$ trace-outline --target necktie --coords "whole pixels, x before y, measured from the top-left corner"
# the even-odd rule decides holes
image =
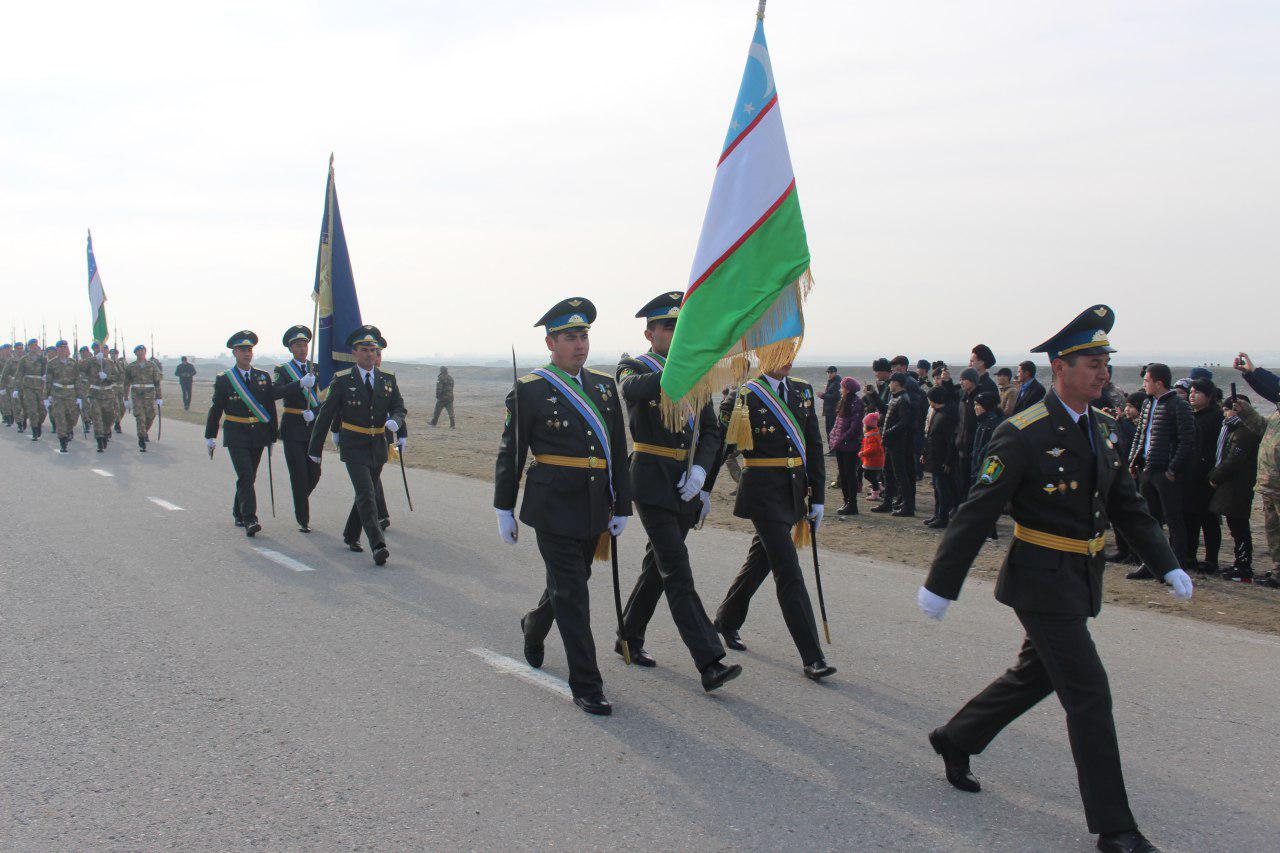
[[[1080,417],[1077,422],[1082,433],[1092,449],[1092,441],[1089,417],[1087,414]]]
[[[365,382],[366,388],[371,398],[373,394],[373,388],[371,378],[371,371],[365,374]]]
[[[778,389],[779,397],[783,405],[787,405],[786,383],[784,379],[779,382]]]
[[[579,388],[583,387],[581,382],[580,375],[581,374],[571,377],[573,381]]]

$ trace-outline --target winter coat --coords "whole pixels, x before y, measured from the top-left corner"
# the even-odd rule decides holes
[[[819,395],[823,402],[822,410],[824,415],[830,410],[835,408],[839,400],[841,377],[837,374],[827,379],[825,390]]]
[[[882,470],[884,466],[884,451],[879,428],[869,428],[864,431],[861,450],[859,456],[864,470]]]
[[[1232,518],[1248,518],[1251,512],[1258,467],[1258,449],[1267,425],[1263,417],[1246,404],[1235,424],[1227,424],[1220,459],[1207,477],[1214,487],[1208,506],[1209,511]]]
[[[967,393],[962,393],[959,399],[958,420],[955,440],[959,457],[966,460],[971,456],[976,426],[977,417],[974,407],[976,397],[981,391],[980,385],[972,391]]]
[[[883,443],[887,446],[898,447],[909,447],[916,433],[918,421],[912,399],[908,392],[905,390],[893,396],[890,402],[887,413],[883,421],[882,434]]]
[[[925,470],[933,474],[941,474],[953,471],[958,462],[958,452],[955,445],[956,413],[955,407],[944,406],[932,411],[926,432],[923,453]]]
[[[836,421],[828,437],[828,445],[831,450],[839,452],[857,452],[861,449],[863,436],[862,419],[864,415],[864,409],[862,400],[855,395],[848,398],[847,412],[837,411]]]
[[[1036,377],[1032,377],[1024,388],[1019,384],[1013,408],[1013,413],[1018,413],[1027,409],[1044,399],[1046,395],[1046,390]]]
[[[1185,483],[1184,512],[1191,514],[1208,512],[1210,499],[1214,491],[1209,484],[1209,474],[1215,468],[1217,446],[1223,420],[1221,407],[1211,403],[1202,410],[1192,412],[1195,431],[1194,452],[1191,465]]]
[[[971,457],[971,471],[973,476],[977,477],[983,462],[986,448],[995,430],[1003,420],[1002,416],[996,411],[989,411],[975,418],[975,425]]]
[[[1169,471],[1182,478],[1186,477],[1190,471],[1195,450],[1195,428],[1190,405],[1173,390],[1158,399],[1148,398],[1143,407],[1129,461],[1131,466],[1139,466],[1146,470]],[[1149,454],[1145,449],[1149,422],[1151,441]]]

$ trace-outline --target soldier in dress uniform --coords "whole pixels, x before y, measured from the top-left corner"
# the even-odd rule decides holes
[[[930,745],[942,756],[947,779],[959,789],[976,793],[981,788],[969,767],[970,756],[981,753],[1003,728],[1054,692],[1064,708],[1089,830],[1099,835],[1098,848],[1105,851],[1155,851],[1138,830],[1127,800],[1106,672],[1088,630],[1087,620],[1099,613],[1102,597],[1105,540],[1108,522],[1127,539],[1132,549],[1167,582],[1176,598],[1191,598],[1192,582],[1179,565],[1158,523],[1151,516],[1115,446],[1118,439],[1114,418],[1090,406],[1108,380],[1109,334],[1116,316],[1107,305],[1094,305],[1031,352],[1047,352],[1052,365],[1053,388],[1042,401],[1002,422],[988,445],[974,486],[950,522],[917,600],[926,615],[940,620],[961,586],[989,530],[1007,505],[1016,529],[995,588],[996,599],[1013,608],[1026,633],[1016,664],[966,704],[947,724],[929,734]]]
[[[320,407],[318,396],[314,390],[316,365],[307,358],[312,335],[311,329],[302,325],[294,325],[284,333],[282,342],[292,355],[290,360],[276,367],[273,382],[273,392],[276,399],[283,401],[280,417],[280,437],[290,480],[295,516],[301,532],[310,532],[309,519],[309,497],[320,479],[321,467],[307,458],[307,448],[311,435],[311,426]]]
[[[385,565],[390,555],[379,523],[376,498],[382,469],[388,458],[388,447],[404,423],[407,412],[394,375],[376,367],[376,355],[387,343],[376,326],[364,325],[355,330],[345,342],[356,360],[355,366],[337,373],[329,386],[326,398],[313,425],[308,453],[311,460],[319,466],[326,437],[332,427],[337,426],[340,435],[339,452],[355,490],[355,503],[343,533],[343,539],[351,550],[360,552],[359,536],[363,527],[377,566]]]
[[[0,344],[0,418],[6,427],[14,424],[12,389],[10,382],[10,373],[13,362],[13,345],[9,343]]]
[[[746,618],[751,598],[769,573],[774,575],[777,596],[786,624],[801,657],[804,676],[816,681],[834,674],[837,669],[826,662],[822,653],[813,610],[800,567],[796,544],[809,542],[805,533],[811,524],[814,531],[823,519],[825,488],[824,443],[821,436],[812,386],[790,376],[792,366],[789,362],[742,385],[723,400],[719,417],[726,430],[723,446],[705,487],[711,491],[719,465],[730,452],[741,451],[743,468],[733,515],[751,521],[756,531],[744,563],[717,612],[715,625],[731,649],[746,650],[738,632]]]
[[[82,384],[85,388],[88,419],[92,422],[98,452],[104,452],[112,433],[112,427],[118,420],[118,390],[123,381],[123,373],[118,363],[108,356],[106,348],[95,342],[91,359],[80,361]]]
[[[60,339],[56,344],[56,357],[49,361],[46,368],[44,394],[45,402],[58,438],[60,452],[66,453],[68,444],[74,436],[74,431],[83,402],[80,393],[80,373],[77,363],[72,360],[68,342]]]
[[[215,378],[211,404],[206,423],[205,439],[211,456],[215,448],[219,425],[223,427],[223,441],[237,476],[232,512],[235,525],[244,528],[247,536],[252,537],[262,529],[258,519],[255,485],[257,471],[264,449],[278,438],[279,425],[272,382],[270,374],[252,366],[253,350],[259,339],[253,331],[243,330],[231,336],[226,345],[234,353],[235,365]]]
[[[31,427],[31,441],[39,440],[47,410],[43,407],[45,374],[48,360],[42,351],[38,339],[32,337],[27,343],[26,351],[17,368],[23,423]]]
[[[621,637],[614,650],[622,654],[621,640],[627,640],[632,660],[642,666],[655,666],[655,660],[643,649],[646,629],[664,590],[672,616],[701,676],[704,689],[711,691],[742,673],[740,665],[724,666],[725,650],[696,591],[685,539],[690,529],[709,512],[711,495],[701,490],[721,446],[719,423],[710,402],[704,405],[695,424],[692,416],[682,419],[680,429],[672,430],[665,424],[661,404],[661,379],[684,293],[670,291],[651,300],[635,315],[646,322],[645,337],[652,344],[648,352],[621,360],[617,371],[618,387],[628,411],[633,447],[629,473],[636,510],[648,537],[641,572],[625,607]]]
[[[590,301],[577,296],[557,303],[534,325],[546,327],[545,342],[551,356],[550,364],[519,379],[506,401],[508,411],[495,467],[495,506],[501,539],[514,545],[519,529],[514,514],[520,479],[528,453],[533,455],[519,519],[534,529],[539,551],[545,564],[547,585],[537,606],[521,619],[525,656],[532,667],[542,666],[545,640],[554,622],[558,627],[568,660],[569,682],[576,705],[589,714],[608,715],[613,709],[604,694],[590,623],[588,582],[594,557],[608,557],[609,536],[620,536],[631,513],[631,484],[626,472],[627,457],[624,412],[613,376],[584,367],[589,351],[589,330],[597,311]]]
[[[149,430],[156,417],[157,409],[163,408],[162,373],[154,360],[147,359],[147,349],[145,345],[140,344],[134,347],[135,361],[128,364],[125,373],[126,407],[131,408],[135,417],[136,434],[140,452],[146,452],[146,446],[149,440]]]

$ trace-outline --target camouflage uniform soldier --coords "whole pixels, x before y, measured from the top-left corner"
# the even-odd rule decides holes
[[[6,427],[14,423],[11,390],[8,377],[10,369],[13,363],[13,348],[11,344],[7,343],[0,345],[0,418]]]
[[[25,431],[26,425],[22,415],[21,405],[19,397],[20,393],[21,378],[19,370],[21,361],[25,354],[25,344],[18,342],[13,345],[13,353],[9,361],[0,372],[0,382],[3,386],[3,392],[10,407],[10,423],[16,424],[20,433]]]
[[[123,385],[123,372],[119,364],[108,356],[104,348],[98,348],[94,357],[80,363],[81,376],[85,389],[87,404],[86,417],[93,425],[98,452],[103,452],[110,438],[112,428],[119,420],[118,394]]]
[[[447,412],[451,429],[455,428],[454,403],[454,379],[448,372],[447,367],[441,365],[435,390],[436,402],[431,425],[436,426],[442,412]]]
[[[126,384],[125,380],[128,364],[120,355],[118,350],[114,347],[109,350],[109,357],[118,366],[120,378],[116,386],[116,419],[114,423],[114,433],[122,433],[121,422],[127,408],[126,403]]]
[[[71,359],[68,345],[65,340],[59,340],[56,345],[57,356],[48,362],[45,375],[44,404],[49,413],[59,441],[60,452],[66,453],[68,443],[73,436],[82,403],[79,390],[80,374],[76,363]]]
[[[153,361],[146,359],[146,346],[140,344],[134,348],[136,360],[128,365],[125,372],[125,383],[127,395],[126,408],[131,407],[135,418],[136,432],[140,452],[146,452],[146,445],[149,439],[149,429],[155,419],[158,408],[163,406],[162,381],[162,373]]]
[[[40,348],[38,339],[33,338],[28,341],[26,353],[18,366],[20,397],[23,420],[31,425],[32,441],[39,440],[46,413],[43,403],[44,381],[47,359]]]
[[[84,371],[84,364],[92,359],[88,346],[81,346],[76,356],[75,361],[78,376],[77,395],[80,400],[80,411],[85,437],[89,437],[91,430],[92,407],[89,403],[88,394],[88,381]]]

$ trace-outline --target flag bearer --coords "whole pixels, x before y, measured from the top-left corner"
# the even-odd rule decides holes
[[[93,426],[98,452],[104,451],[111,436],[113,426],[119,420],[118,403],[118,389],[123,383],[123,371],[119,364],[108,356],[106,348],[94,342],[92,358],[80,362],[82,385],[86,386],[87,415]]]

